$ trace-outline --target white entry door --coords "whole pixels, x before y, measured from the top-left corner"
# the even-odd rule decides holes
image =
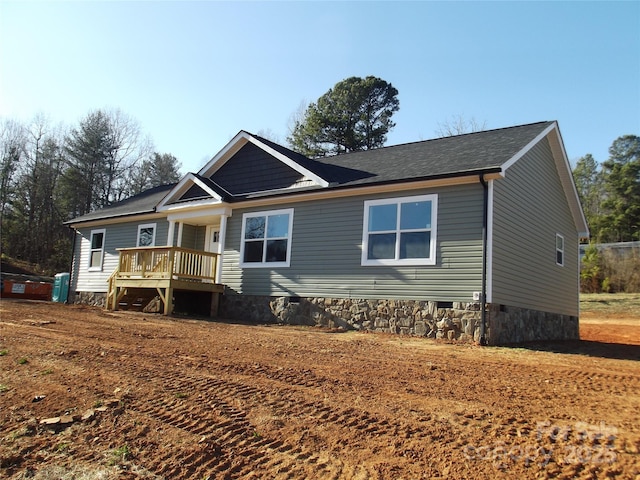
[[[206,240],[207,244],[206,251],[216,253],[220,253],[219,249],[220,247],[220,227],[217,225],[207,225]]]

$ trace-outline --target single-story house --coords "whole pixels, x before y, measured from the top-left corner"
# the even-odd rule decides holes
[[[150,292],[166,313],[197,304],[223,318],[343,327],[494,344],[503,344],[537,340],[578,338],[579,296],[579,239],[589,234],[557,122],[549,121],[398,145],[312,160],[260,136],[241,131],[196,173],[188,173],[176,184],[158,187],[68,222],[76,232],[70,290],[77,301],[101,302],[109,308],[121,308]]]

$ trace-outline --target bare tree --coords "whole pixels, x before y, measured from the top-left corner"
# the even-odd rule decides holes
[[[20,162],[24,155],[26,138],[23,125],[14,120],[4,119],[0,125],[0,231],[6,232],[5,223],[5,215],[12,202],[16,189],[16,175]]]
[[[437,123],[438,127],[435,132],[438,137],[447,137],[486,130],[486,121],[479,122],[473,117],[468,120],[461,114],[454,115],[442,122]]]

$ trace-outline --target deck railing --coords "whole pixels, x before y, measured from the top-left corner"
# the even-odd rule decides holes
[[[119,253],[119,265],[117,273],[118,278],[137,278],[180,279],[216,282],[218,254],[214,253],[194,250],[178,247],[160,246],[162,247],[143,247],[118,249]]]

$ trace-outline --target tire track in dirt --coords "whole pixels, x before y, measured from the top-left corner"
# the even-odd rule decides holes
[[[211,476],[228,478],[277,473],[276,478],[302,478],[310,474],[324,478],[340,478],[345,464],[325,452],[314,452],[303,446],[295,446],[281,440],[259,435],[243,411],[231,405],[239,398],[245,401],[261,394],[260,390],[242,385],[228,384],[221,380],[200,377],[186,378],[179,374],[165,375],[164,387],[168,393],[179,395],[185,392],[198,392],[195,405],[189,401],[191,396],[167,402],[161,398],[146,403],[136,402],[128,406],[145,415],[201,438],[200,442],[204,447],[188,456],[180,458],[179,465],[166,459],[157,460],[144,467],[168,478],[190,478]],[[365,480],[369,475],[359,476]]]

